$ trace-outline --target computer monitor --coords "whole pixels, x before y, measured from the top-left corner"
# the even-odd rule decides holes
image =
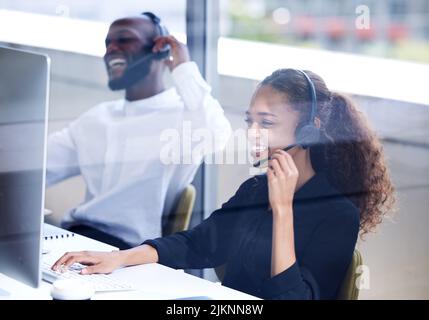
[[[44,200],[46,161],[46,147],[50,59],[44,55],[0,46],[0,272],[34,287],[39,285],[41,276],[40,271],[41,247]]]

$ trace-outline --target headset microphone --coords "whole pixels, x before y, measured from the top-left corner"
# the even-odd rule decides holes
[[[135,76],[141,76],[143,69],[149,68],[151,60],[160,60],[168,56],[170,52],[150,52],[143,57],[139,59],[128,65],[126,69],[125,69],[122,77],[125,78],[132,78]],[[138,73],[140,74],[136,74],[136,72]]]
[[[268,158],[263,159],[253,164],[254,167],[259,167],[264,163],[272,159],[270,158],[272,157],[268,157]],[[287,147],[282,149],[283,150],[287,152],[289,150],[298,145],[299,144],[292,144],[288,146]]]

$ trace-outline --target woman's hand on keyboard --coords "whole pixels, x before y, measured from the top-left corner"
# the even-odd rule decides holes
[[[67,270],[72,264],[76,263],[80,263],[87,266],[81,270],[81,274],[106,273],[104,274],[110,273],[116,269],[122,267],[124,261],[122,256],[121,251],[104,252],[86,251],[79,252],[68,252],[63,255],[51,268],[55,271],[60,271]]]

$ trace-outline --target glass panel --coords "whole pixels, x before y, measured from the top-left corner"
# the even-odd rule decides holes
[[[110,90],[108,86],[108,73],[112,77],[118,68],[122,68],[125,58],[127,67],[147,54],[147,43],[138,43],[129,51],[129,47],[118,49],[119,35],[115,48],[111,49],[106,63],[102,58],[106,53],[105,41],[110,24],[117,18],[140,15],[143,11],[151,11],[160,17],[162,25],[183,42],[186,37],[186,0],[172,1],[164,0],[148,2],[134,1],[41,1],[16,1],[0,0],[0,37],[0,42],[9,46],[18,47],[48,54],[52,61],[49,122],[48,167],[54,162],[59,175],[48,173],[48,189],[46,195],[46,207],[54,212],[46,219],[57,225],[71,210],[85,216],[86,205],[90,206],[89,215],[95,214],[98,200],[110,202],[102,211],[103,221],[113,229],[112,216],[123,214],[116,218],[121,230],[129,229],[120,238],[129,243],[134,242],[144,233],[149,232],[144,238],[161,236],[163,217],[172,213],[183,190],[192,180],[194,166],[181,167],[171,171],[171,167],[163,165],[160,160],[161,141],[158,130],[163,125],[168,129],[177,129],[181,124],[180,115],[157,110],[155,104],[171,108],[180,105],[180,100],[170,89],[174,84],[167,66],[161,61],[157,63],[160,72],[154,72],[158,78],[155,82],[165,98],[156,98],[151,102],[150,98],[157,94],[156,89],[137,89],[141,97],[132,100],[147,98],[149,106],[139,106],[126,99],[124,90]],[[150,71],[142,68],[135,74],[137,82],[145,77],[148,87],[152,85],[148,79]],[[144,38],[148,43],[153,40],[152,29],[145,28]],[[103,116],[99,114],[100,118],[89,115],[106,112],[109,123],[103,122]],[[142,219],[131,222],[137,212],[143,212]],[[72,143],[68,148],[61,147],[67,141]],[[93,124],[83,124],[90,118]],[[135,29],[138,38],[141,29]],[[116,114],[115,107],[123,111]]]

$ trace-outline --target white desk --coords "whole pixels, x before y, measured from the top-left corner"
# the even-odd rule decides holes
[[[197,277],[187,274],[181,270],[177,270],[157,264],[142,265],[124,268],[115,271],[110,276],[116,279],[132,283],[136,290],[123,292],[114,292],[96,293],[94,297],[95,300],[111,299],[115,300],[154,299],[172,299],[196,296],[207,296],[217,300],[253,300],[258,298],[252,296]],[[43,280],[40,287],[36,289],[23,284],[5,275],[0,273],[0,288],[9,292],[10,296],[0,296],[0,299],[33,299],[40,300],[51,299],[50,294],[51,285]],[[48,240],[50,252],[43,257],[48,261],[54,261],[62,255],[65,251],[90,250],[111,251],[113,247],[88,238],[77,235],[74,237],[58,243],[55,245]],[[48,226],[50,230],[54,230],[53,228]]]

